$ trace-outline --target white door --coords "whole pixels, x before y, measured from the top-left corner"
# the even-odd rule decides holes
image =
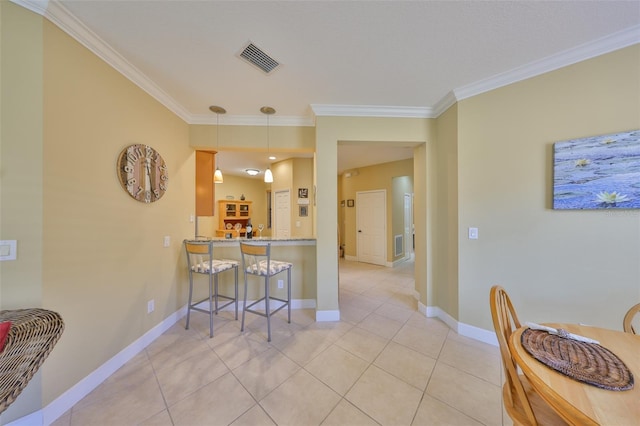
[[[404,193],[404,243],[405,259],[411,258],[413,251],[413,213],[412,201],[413,197],[412,194]]]
[[[358,261],[386,266],[386,190],[379,190],[377,191],[356,192],[356,213],[357,221],[356,225],[357,239],[357,253]]]
[[[275,191],[275,238],[290,238],[290,220],[291,216],[290,209],[290,190],[286,190]]]

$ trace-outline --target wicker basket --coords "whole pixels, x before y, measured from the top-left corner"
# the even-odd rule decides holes
[[[43,363],[59,339],[64,329],[64,322],[58,313],[42,309],[34,308],[30,309],[10,310],[0,311],[0,322],[11,321],[11,326],[4,349],[0,354],[0,413],[4,412],[11,403],[13,403]]]

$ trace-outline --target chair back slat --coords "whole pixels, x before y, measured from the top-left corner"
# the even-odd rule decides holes
[[[510,337],[514,330],[521,326],[512,303],[504,288],[496,285],[491,288],[490,295],[490,302],[492,318],[494,327],[498,341],[503,365],[505,372],[505,377],[508,385],[505,389],[504,395],[507,399],[504,404],[510,404],[509,410],[513,410],[522,411],[526,418],[529,424],[534,425],[538,424],[534,413],[523,386],[518,375],[517,366],[511,355],[508,343]]]
[[[633,325],[633,320],[636,314],[640,314],[640,302],[630,308],[625,315],[623,322],[623,328],[625,332],[634,334],[638,334],[635,329]]]

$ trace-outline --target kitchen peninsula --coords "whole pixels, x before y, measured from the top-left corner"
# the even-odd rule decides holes
[[[316,238],[297,237],[281,238],[268,237],[248,239],[244,238],[232,238],[217,237],[209,239],[213,245],[214,258],[223,258],[235,260],[242,262],[239,241],[258,244],[265,243],[271,243],[271,257],[275,260],[286,261],[293,264],[292,273],[292,309],[315,308],[317,295],[316,270]],[[258,298],[258,291],[262,288],[249,276],[249,287],[248,298],[252,300]],[[232,278],[223,274],[220,278],[219,286],[223,293],[232,287]],[[272,283],[272,296],[286,290],[277,288],[277,283]],[[244,275],[240,268],[239,275],[240,286],[243,290]],[[206,286],[202,285],[198,290],[205,294]]]

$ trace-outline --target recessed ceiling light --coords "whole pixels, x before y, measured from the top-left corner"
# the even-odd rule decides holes
[[[274,160],[277,158],[274,156],[269,156],[268,159],[270,160]]]
[[[251,176],[254,176],[258,174],[259,174],[260,171],[256,169],[246,169],[245,172]]]

